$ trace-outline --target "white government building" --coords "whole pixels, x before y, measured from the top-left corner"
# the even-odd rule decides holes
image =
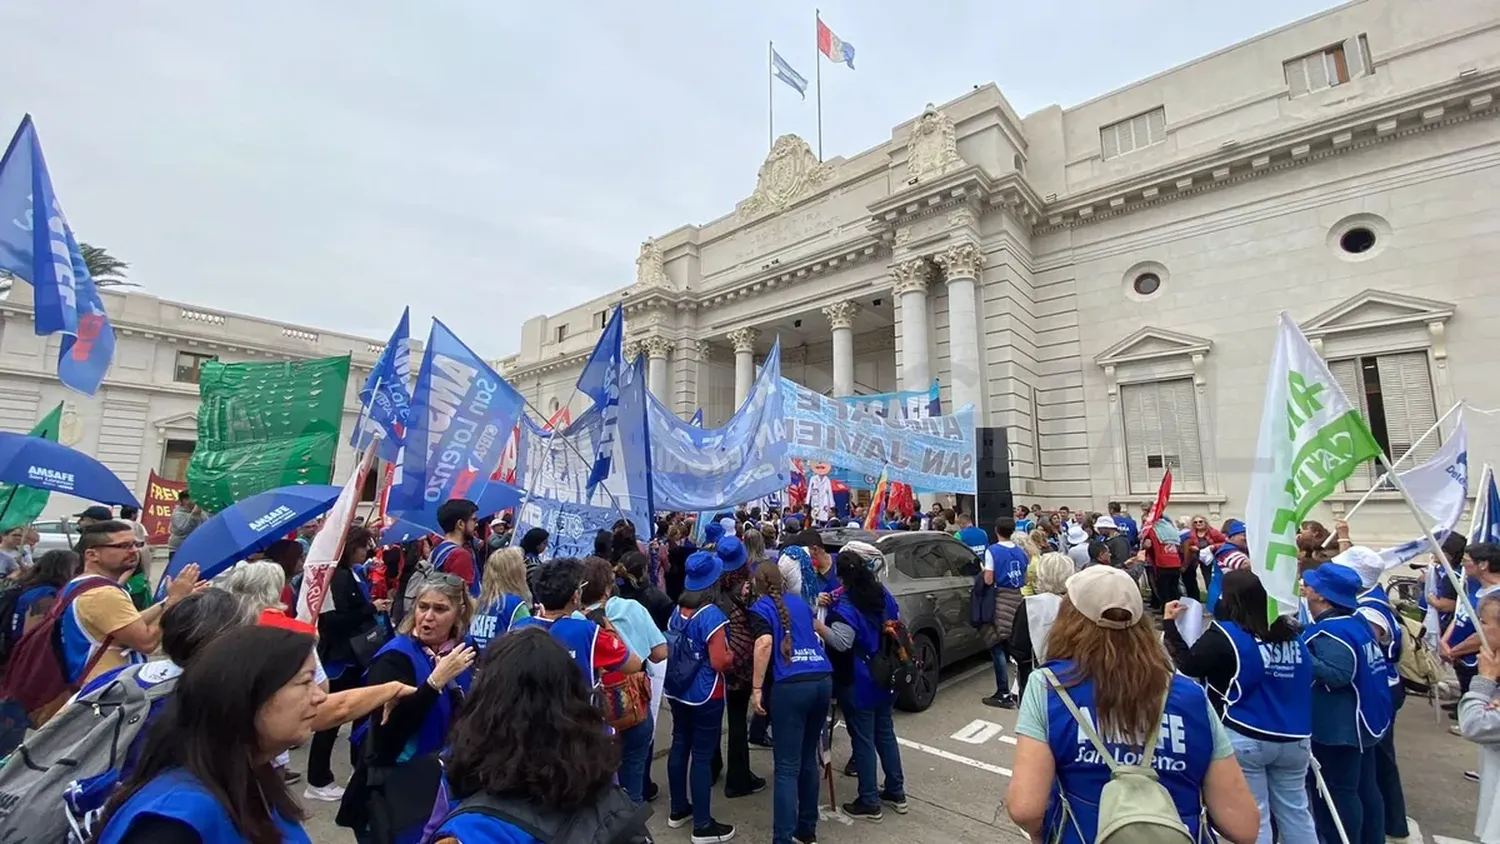
[[[642,244],[634,284],[563,312],[526,321],[519,353],[499,362],[502,373],[545,413],[573,400],[573,384],[612,307],[624,305],[630,345],[648,358],[650,388],[684,418],[702,406],[710,427],[728,418],[774,340],[782,342],[784,376],[834,396],[922,388],[937,378],[945,408],[974,404],[982,426],[1006,429],[1016,501],[1095,507],[1150,498],[1165,467],[1175,472],[1174,515],[1201,512],[1216,521],[1243,513],[1278,310],[1300,322],[1393,455],[1402,453],[1461,397],[1479,408],[1500,407],[1491,350],[1500,334],[1500,5],[1492,0],[1356,0],[1072,107],[1050,106],[1021,118],[993,84],[921,111],[868,151],[820,162],[798,136],[779,137],[742,201],[726,216],[659,234]],[[171,475],[193,440],[194,356],[218,354],[228,360],[354,353],[357,383],[379,349],[375,342],[129,294],[106,299],[121,340],[116,363],[98,401],[73,401],[76,438],[140,488],[150,467]],[[46,343],[33,336],[25,302],[0,304],[0,428],[25,429],[61,396]],[[1378,493],[1353,526],[1358,536],[1392,538],[1412,530],[1390,493]],[[1500,459],[1500,431],[1492,417],[1468,414],[1473,463]],[[1366,471],[1333,498],[1320,517],[1339,516],[1374,480]],[[1440,440],[1432,436],[1416,451],[1430,455]]]

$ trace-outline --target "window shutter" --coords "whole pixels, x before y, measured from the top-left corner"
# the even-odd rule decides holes
[[[1159,383],[1164,402],[1163,446],[1168,455],[1177,455],[1177,465],[1174,469],[1174,487],[1184,492],[1205,492],[1205,480],[1198,431],[1194,386],[1191,379],[1179,379]]]
[[[1302,60],[1308,76],[1309,90],[1314,91],[1321,90],[1330,86],[1328,64],[1323,53],[1319,53]]]
[[[1351,404],[1357,409],[1368,425],[1369,412],[1360,376],[1360,363],[1358,359],[1347,359],[1328,362],[1331,373],[1339,387]],[[1378,475],[1374,461],[1366,461],[1346,480],[1344,487],[1346,491],[1364,491],[1370,489]]]
[[[1131,492],[1138,492],[1149,487],[1149,474],[1147,469],[1145,440],[1146,436],[1143,408],[1143,389],[1150,385],[1123,385],[1121,389],[1122,414],[1125,432],[1126,466]]]
[[[1394,462],[1412,448],[1412,444],[1435,424],[1437,419],[1426,352],[1414,352],[1379,356],[1377,362],[1391,453],[1388,458]],[[1422,442],[1414,451],[1405,467],[1417,465],[1431,458],[1439,449],[1439,437],[1433,436]]]
[[[1110,126],[1101,130],[1101,140],[1103,157],[1107,159],[1118,156],[1120,152],[1118,137],[1118,126]]]
[[[1165,139],[1164,118],[1164,109],[1157,109],[1147,114],[1150,142],[1154,143]]]
[[[1152,141],[1150,131],[1148,115],[1143,114],[1132,119],[1131,124],[1133,136],[1133,144],[1132,149],[1139,149],[1149,145]]]
[[[1149,493],[1155,491],[1166,469],[1173,468],[1174,487],[1184,492],[1205,492],[1205,482],[1192,381],[1190,378],[1121,386],[1121,403],[1125,432],[1126,467],[1132,493]],[[1152,458],[1158,458],[1159,462],[1152,466]]]

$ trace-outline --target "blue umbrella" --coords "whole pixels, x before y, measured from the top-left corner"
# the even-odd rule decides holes
[[[227,507],[192,531],[174,554],[158,587],[158,595],[163,595],[167,577],[176,577],[190,562],[198,565],[200,579],[212,578],[250,554],[265,548],[288,533],[331,509],[343,487],[327,485],[293,485],[279,488],[250,497]]]
[[[140,504],[123,482],[109,469],[94,458],[76,450],[44,438],[0,431],[0,482],[57,492],[107,504],[119,504],[139,508]]]

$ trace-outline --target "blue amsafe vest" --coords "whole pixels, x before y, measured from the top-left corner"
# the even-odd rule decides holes
[[[1365,592],[1359,599],[1359,607],[1372,609],[1377,612],[1384,618],[1386,627],[1390,634],[1390,642],[1382,649],[1387,664],[1388,686],[1400,686],[1402,681],[1397,667],[1404,643],[1404,630],[1390,603],[1386,590],[1378,585]]]
[[[1304,629],[1303,640],[1308,643],[1316,636],[1325,636],[1339,642],[1353,653],[1356,669],[1352,685],[1356,698],[1356,715],[1361,733],[1378,741],[1390,727],[1393,717],[1393,707],[1387,681],[1388,671],[1383,653],[1367,622],[1357,616],[1343,615],[1316,621]]]
[[[690,618],[684,618],[680,611],[673,611],[669,621],[669,631],[686,630],[687,642],[700,664],[696,676],[686,692],[679,697],[668,694],[667,698],[693,707],[707,703],[713,696],[713,692],[719,682],[720,674],[711,664],[708,649],[708,641],[718,631],[728,625],[728,618],[715,604],[708,604],[695,611]],[[675,655],[669,652],[669,662]]]
[[[1467,638],[1477,632],[1475,622],[1466,611],[1462,602],[1457,602],[1453,616],[1452,627],[1452,634],[1447,640],[1452,647],[1461,643]],[[1480,589],[1467,580],[1469,603],[1477,609],[1480,599]],[[1460,658],[1457,662],[1472,670],[1477,670],[1477,653]]]
[[[195,777],[183,770],[176,769],[156,777],[133,795],[116,811],[98,837],[99,844],[120,844],[136,819],[148,815],[157,815],[180,821],[191,826],[205,842],[217,844],[247,844],[248,840],[240,834],[221,805]],[[311,844],[311,839],[301,825],[273,814],[274,825],[281,831],[284,844]]]
[[[587,686],[591,688],[599,684],[599,675],[593,662],[595,643],[600,630],[599,626],[590,621],[569,617],[549,620],[536,616],[530,616],[516,622],[512,629],[521,629],[532,626],[544,628],[566,648],[580,668]]]
[[[524,832],[515,826],[498,818],[476,813],[469,813],[456,816],[444,822],[428,841],[439,841],[446,837],[452,837],[462,844],[473,842],[483,842],[487,844],[537,844],[538,839]]]
[[[476,613],[470,626],[469,635],[476,649],[482,652],[492,640],[506,633],[517,620],[515,616],[524,605],[523,601],[518,595],[504,594],[488,607]]]
[[[1091,844],[1097,835],[1099,794],[1110,778],[1110,770],[1050,683],[1047,687],[1048,742],[1056,764],[1056,779],[1044,822],[1045,840],[1052,841],[1060,826],[1062,844]],[[1185,825],[1196,840],[1200,836],[1201,790],[1213,757],[1214,735],[1206,694],[1203,688],[1182,675],[1173,675],[1153,763],[1160,782],[1170,794]],[[1070,695],[1086,717],[1093,718],[1093,686],[1091,681],[1067,689]],[[1140,753],[1101,734],[1118,763],[1138,764]],[[1046,665],[1065,683],[1073,669],[1070,661],[1052,661]],[[1062,798],[1065,794],[1071,815],[1070,821],[1063,811]]]
[[[1014,545],[1008,546],[997,543],[987,547],[986,556],[994,558],[996,565],[994,573],[994,585],[998,587],[1021,589],[1025,584],[1026,571],[1029,561],[1025,551]]]
[[[429,562],[435,571],[445,571],[444,565],[449,557],[454,551],[459,550],[460,546],[450,540],[445,539],[432,549],[429,555]],[[480,592],[480,573],[479,566],[476,559],[474,578],[468,587],[472,597],[478,597]]]
[[[832,667],[821,640],[814,631],[814,615],[807,603],[797,595],[785,595],[783,600],[790,621],[792,653],[790,663],[783,658],[780,644],[784,630],[774,600],[768,596],[761,597],[749,608],[768,623],[772,633],[771,662],[774,682],[781,682],[788,678],[812,674],[831,674]]]
[[[851,603],[846,594],[840,594],[837,601],[830,609],[830,619],[842,620],[855,631],[855,639],[852,651],[853,678],[850,703],[856,709],[870,709],[884,704],[888,705],[894,699],[894,689],[882,688],[874,682],[869,669],[870,657],[880,648],[884,622],[891,620],[899,620],[899,609],[889,591],[883,589],[885,605],[883,617],[878,618],[862,612]]]
[[[1216,621],[1234,647],[1237,662],[1233,678],[1227,691],[1223,719],[1230,728],[1242,727],[1262,734],[1290,739],[1309,738],[1312,732],[1312,668],[1311,657],[1305,645],[1298,639],[1282,643],[1262,642],[1231,621]]]
[[[418,731],[407,743],[399,757],[398,762],[439,751],[443,748],[447,733],[455,716],[453,696],[446,691],[438,696],[437,702],[429,708],[427,715]],[[429,679],[433,666],[420,643],[409,634],[395,637],[382,646],[375,656],[377,660],[385,653],[393,651],[403,654],[411,663],[414,674],[414,684],[418,689]],[[472,676],[472,667],[450,684],[450,688],[466,689]]]

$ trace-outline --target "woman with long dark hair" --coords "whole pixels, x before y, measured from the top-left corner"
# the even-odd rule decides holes
[[[1312,660],[1291,619],[1283,615],[1268,623],[1268,596],[1259,578],[1249,569],[1236,569],[1223,574],[1222,591],[1214,611],[1215,619],[1189,649],[1175,624],[1182,607],[1175,601],[1165,607],[1165,642],[1181,673],[1206,683],[1210,701],[1225,724],[1238,761],[1255,796],[1260,814],[1260,844],[1270,844],[1273,818],[1283,844],[1314,844],[1317,840],[1305,785],[1311,754]]]
[[[648,576],[649,561],[646,555],[638,553],[626,554],[614,568],[621,597],[637,601],[647,610],[658,629],[665,632],[676,605],[667,595],[651,583]]]
[[[534,840],[533,829],[546,841],[565,826],[583,840],[648,841],[644,823],[651,813],[649,806],[637,806],[611,782],[620,762],[619,751],[593,701],[593,691],[564,647],[543,629],[521,628],[497,639],[481,658],[468,704],[452,729],[446,775],[455,805],[439,824],[431,839],[434,844]]]
[[[307,740],[325,693],[314,681],[314,637],[280,629],[256,626],[233,629],[211,640],[185,668],[171,704],[153,726],[139,765],[110,803],[95,844],[214,844],[225,841],[277,844],[312,841],[300,825],[306,815],[271,764],[276,755]]]
[[[1154,768],[1178,811],[1181,836],[1198,841],[1202,811],[1206,807],[1220,836],[1235,844],[1254,843],[1259,827],[1258,812],[1226,734],[1203,689],[1185,676],[1176,675],[1147,615],[1137,583],[1123,570],[1094,565],[1067,580],[1067,593],[1047,640],[1048,663],[1030,677],[1019,711],[1014,771],[1005,800],[1012,819],[1035,840],[1080,844],[1096,840],[1101,793],[1112,774],[1106,759],[1138,758],[1136,764]],[[1163,723],[1174,724],[1170,736],[1161,733]]]
[[[695,844],[714,844],[734,838],[735,827],[714,820],[711,809],[713,757],[719,750],[725,706],[725,681],[722,673],[730,667],[733,658],[727,643],[728,618],[716,604],[723,563],[713,551],[697,551],[688,557],[685,567],[684,590],[670,621],[667,636],[670,647],[663,693],[672,711],[672,744],[668,760],[670,803],[668,826],[673,829],[692,823]]]
[[[870,669],[871,656],[880,651],[886,623],[899,621],[899,608],[887,589],[881,584],[865,559],[852,551],[840,551],[834,566],[840,588],[826,618],[829,632],[826,641],[834,654],[835,690],[851,742],[852,764],[858,779],[858,799],[841,807],[849,816],[878,822],[883,816],[882,803],[900,814],[907,813],[903,768],[893,722],[894,690],[877,682]],[[877,786],[877,759],[885,774],[884,789]]]
[[[771,715],[775,780],[773,803],[773,844],[815,841],[818,817],[820,774],[819,746],[832,695],[832,667],[819,635],[824,626],[816,620],[813,610],[799,595],[785,595],[780,570],[772,564],[757,567],[751,585],[757,598],[750,608],[749,619],[754,645],[752,706],[759,715]],[[775,705],[768,704],[767,684],[775,684]]]

